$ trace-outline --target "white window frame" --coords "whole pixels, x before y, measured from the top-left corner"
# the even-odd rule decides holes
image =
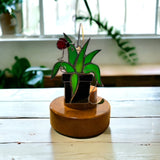
[[[160,8],[159,7],[159,0],[156,0],[156,4],[155,17],[155,33],[153,34],[122,34],[122,37],[124,37],[128,38],[129,36],[129,38],[134,37],[132,38],[137,37],[149,37],[147,38],[151,37],[151,39],[154,37],[159,37],[159,34],[157,34],[158,16],[158,12]],[[43,8],[43,0],[39,0],[39,4],[40,18],[40,37],[46,37],[44,36],[49,37],[44,34],[44,23]],[[100,35],[96,35],[92,36],[94,35],[90,35],[88,36],[95,37],[107,37],[103,35],[102,36]],[[75,21],[75,25],[76,27],[76,23]],[[53,36],[55,35],[50,35]],[[76,14],[76,11],[75,12]]]
[[[28,38],[28,40],[32,39],[31,40],[35,39],[40,40],[40,39],[49,40],[51,37],[51,39],[55,38],[55,39],[61,35],[45,35],[44,32],[44,23],[43,6],[43,0],[39,0],[40,22],[40,34],[36,36],[32,35],[25,35],[19,36],[21,35],[15,36],[13,35],[4,37],[2,36],[0,37],[0,41],[5,41],[9,40],[10,41],[14,41],[15,38],[15,42],[16,41],[20,39],[23,40],[24,36],[25,38],[25,42]],[[147,39],[160,38],[160,34],[157,33],[157,29],[158,19],[159,18],[158,15],[158,11],[160,10],[159,3],[160,3],[159,0],[156,0],[156,4],[155,19],[155,33],[153,34],[122,34],[122,38],[127,39],[139,39],[143,38]],[[93,38],[108,39],[108,38],[110,39],[111,38],[105,35],[107,34],[104,34],[100,35],[87,35]],[[75,34],[75,32],[73,36],[77,36]],[[76,27],[76,23],[75,21],[75,25]],[[75,12],[76,14],[76,11]]]

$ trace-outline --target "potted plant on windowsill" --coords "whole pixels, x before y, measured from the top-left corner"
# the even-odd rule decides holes
[[[19,33],[21,32],[22,24],[22,7],[21,3],[22,5],[22,0],[0,0],[0,21],[2,32],[3,35],[14,34],[17,32]]]
[[[53,79],[60,69],[63,73],[62,78],[64,82],[65,91],[65,95],[57,98],[52,101],[50,105],[50,121],[51,125],[55,130],[64,135],[72,137],[84,138],[89,137],[95,136],[105,131],[109,124],[110,120],[110,106],[108,102],[104,99],[100,97],[97,97],[97,87],[90,87],[91,82],[94,76],[96,82],[96,86],[98,83],[101,87],[102,85],[99,66],[93,63],[92,64],[92,59],[101,51],[99,50],[93,51],[86,55],[86,51],[90,40],[89,38],[83,45],[79,45],[79,35],[78,38],[77,46],[75,46],[71,39],[64,33],[64,38],[60,38],[57,43],[57,47],[62,50],[62,57],[59,58],[57,63],[53,67],[51,75]],[[68,51],[68,62],[63,60],[64,55],[64,51],[67,47]],[[97,100],[99,98],[101,99],[98,103]]]

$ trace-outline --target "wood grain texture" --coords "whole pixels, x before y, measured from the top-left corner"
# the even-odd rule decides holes
[[[130,100],[128,101],[135,100],[147,100],[145,101],[152,100],[160,100],[160,87],[101,87],[99,88],[98,89],[98,96],[102,97],[109,101],[112,100],[116,100],[114,101],[121,100]],[[64,96],[64,88],[51,88],[47,89],[43,88],[45,89],[20,89],[1,89],[0,92],[0,101],[2,102],[6,101],[7,102],[11,101],[16,102],[33,101],[31,102],[36,101],[40,102],[43,101],[50,101],[50,102],[54,99],[60,96]]]
[[[158,100],[153,101],[155,100],[147,101],[143,100],[131,101],[127,100],[119,101],[110,100],[112,101],[109,101],[111,106],[111,117],[119,117],[123,118],[124,117],[138,118],[145,117],[159,117],[160,119],[160,101]],[[24,102],[14,102],[14,103],[10,101],[8,102],[4,101],[6,102],[0,102],[0,119],[5,118],[49,118],[49,108],[50,102],[44,101],[40,102],[36,101]]]
[[[73,104],[70,108],[70,106],[64,102],[64,96],[54,99],[50,105],[50,121],[51,125],[55,130],[64,135],[72,137],[82,138],[86,138],[96,136],[103,132],[108,128],[110,120],[110,104],[106,100],[101,104],[99,104],[93,105],[89,103],[85,103],[79,104],[81,103],[76,104],[76,109],[75,109]]]
[[[37,89],[5,89],[0,90],[0,160],[36,160],[34,159],[43,160],[82,160],[80,159],[90,160],[160,160],[160,151],[159,153],[160,146],[160,87],[125,87],[116,88],[110,87],[112,88],[98,88],[98,95],[108,100],[111,106],[111,119],[109,128],[102,134],[94,138],[82,139],[69,138],[58,133],[53,129],[51,128],[49,116],[49,106],[52,100],[60,96],[64,96],[64,88]]]
[[[0,144],[0,159],[7,160],[19,159],[26,160],[38,159],[39,160],[83,160],[81,159],[90,160],[143,160],[158,160],[160,159],[160,155],[159,151],[160,145],[156,143],[146,143],[148,144],[142,143],[113,143],[93,142],[95,143],[90,142],[86,143],[82,142],[74,143],[75,142],[71,142],[65,143],[61,142],[59,143],[29,143],[13,144],[15,143],[9,144]]]
[[[102,134],[94,138],[88,139],[79,139],[69,138],[61,135],[56,132],[51,128],[50,121],[49,119],[0,119],[0,143],[17,142],[38,142],[36,143],[45,142],[49,142],[47,143],[54,142],[89,142],[118,143],[160,143],[160,118],[111,118],[110,124],[108,129]]]

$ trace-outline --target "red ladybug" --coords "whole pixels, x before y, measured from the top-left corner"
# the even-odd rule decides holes
[[[57,48],[61,50],[66,48],[70,46],[69,45],[68,41],[64,38],[60,38],[57,42]]]

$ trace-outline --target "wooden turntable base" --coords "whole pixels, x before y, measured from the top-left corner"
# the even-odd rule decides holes
[[[80,109],[75,108],[67,106],[64,102],[64,96],[57,98],[51,102],[50,107],[50,122],[52,127],[58,132],[64,135],[72,137],[83,138],[92,137],[98,135],[103,132],[108,128],[110,120],[110,104],[105,99],[104,102],[105,103],[93,105],[91,106],[93,107],[87,107],[87,109],[84,109],[85,104],[86,105],[92,105],[90,103],[83,104],[83,109]],[[78,105],[82,105],[80,104],[75,104]]]

